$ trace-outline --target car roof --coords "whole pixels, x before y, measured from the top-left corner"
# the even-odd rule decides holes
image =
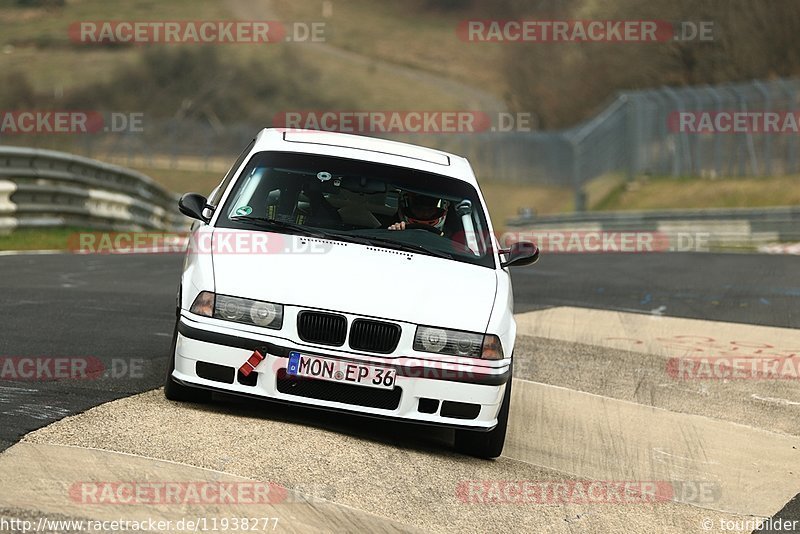
[[[275,128],[264,128],[257,136],[252,152],[271,151],[280,151],[299,152],[350,158],[411,168],[453,177],[477,186],[476,180],[468,161],[461,156],[412,144],[371,137],[334,132],[310,130]]]

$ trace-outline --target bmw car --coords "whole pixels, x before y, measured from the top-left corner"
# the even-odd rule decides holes
[[[533,243],[516,242],[507,250],[499,248],[478,182],[466,158],[404,143],[347,134],[301,130],[265,129],[249,144],[210,196],[187,192],[179,201],[180,212],[193,219],[177,301],[177,318],[165,387],[165,397],[174,401],[205,402],[217,391],[353,414],[455,429],[455,449],[476,457],[493,458],[502,453],[510,407],[515,334],[510,267],[533,264],[539,256]]]

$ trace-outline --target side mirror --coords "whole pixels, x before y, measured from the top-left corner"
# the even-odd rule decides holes
[[[539,254],[539,249],[534,243],[521,241],[513,244],[507,252],[507,260],[500,263],[503,268],[511,266],[523,266],[533,264],[538,260]]]
[[[191,218],[205,222],[209,222],[210,218],[203,215],[203,211],[207,206],[207,198],[198,193],[187,193],[182,195],[178,202],[178,206],[181,213]]]

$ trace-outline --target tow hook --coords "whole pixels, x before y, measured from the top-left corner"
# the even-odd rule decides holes
[[[256,366],[265,359],[265,355],[256,348],[253,353],[243,365],[239,368],[239,372],[245,377],[249,376],[250,373],[254,371]]]

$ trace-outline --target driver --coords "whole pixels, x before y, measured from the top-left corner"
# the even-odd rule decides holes
[[[412,225],[420,225],[432,227],[438,230],[442,234],[449,205],[449,201],[430,196],[409,192],[401,192],[398,210],[398,214],[400,222],[395,223],[388,227],[389,230],[402,230],[415,227]]]

